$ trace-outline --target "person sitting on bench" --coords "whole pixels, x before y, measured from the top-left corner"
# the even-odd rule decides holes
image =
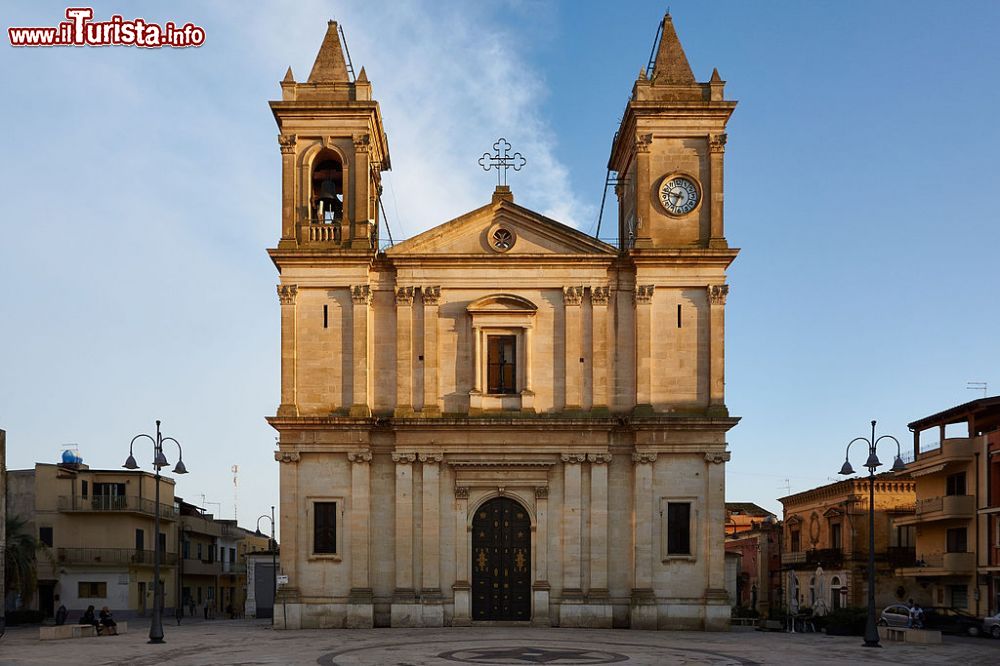
[[[81,625],[87,625],[95,627],[99,634],[100,626],[95,616],[95,607],[91,604],[80,618],[79,623]]]
[[[108,606],[104,606],[101,611],[99,616],[100,618],[100,623],[103,630],[111,635],[117,635],[117,624],[113,618]]]

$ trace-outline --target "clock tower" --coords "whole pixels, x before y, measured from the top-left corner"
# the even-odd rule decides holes
[[[608,168],[618,173],[619,235],[622,250],[697,248],[727,249],[723,221],[723,166],[726,124],[737,102],[724,99],[724,82],[715,69],[708,83],[697,83],[668,13],[663,19],[661,36],[651,68],[640,70],[614,142]]]

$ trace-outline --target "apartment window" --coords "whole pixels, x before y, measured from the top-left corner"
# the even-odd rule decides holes
[[[957,495],[966,495],[966,473],[964,472],[949,475],[946,479],[946,495],[952,496]]]
[[[963,553],[967,552],[967,528],[952,528],[947,530],[946,543],[948,553]]]
[[[81,494],[83,498],[87,498],[88,494],[88,481],[82,479],[81,484]]]
[[[197,559],[202,561],[203,557],[203,544],[198,542],[196,551],[197,553]]]
[[[78,597],[82,599],[85,598],[91,598],[102,599],[107,597],[107,582],[78,582]]]
[[[915,548],[915,540],[916,526],[912,525],[908,525],[906,526],[900,526],[896,528],[896,546],[907,548]]]
[[[182,543],[182,555],[184,559],[190,559],[190,541],[185,539]]]
[[[691,502],[667,502],[667,555],[691,555]]]
[[[314,553],[329,554],[335,554],[337,550],[336,525],[336,516],[337,502],[314,502]]]
[[[166,553],[166,533],[159,533],[159,548],[161,553]]]
[[[231,563],[236,562],[236,548],[229,548],[229,560]]]
[[[95,508],[103,510],[118,510],[126,508],[125,487],[124,483],[95,483],[93,485],[93,496],[92,500]]]
[[[842,549],[842,526],[840,523],[831,524],[831,548],[838,550]]]
[[[135,547],[138,552],[144,550],[144,529],[135,529]]]
[[[488,392],[492,394],[512,394],[516,392],[516,335],[488,336],[488,356],[487,360]]]
[[[964,585],[950,585],[949,588],[950,603],[951,607],[958,609],[968,609],[968,588]]]
[[[53,546],[53,529],[50,525],[49,527],[39,527],[39,541],[46,546],[51,547]]]
[[[789,534],[790,552],[800,552],[800,530],[796,529],[792,529]]]

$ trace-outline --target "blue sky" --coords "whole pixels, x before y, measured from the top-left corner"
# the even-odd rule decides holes
[[[306,78],[330,17],[343,22],[355,67],[365,66],[383,110],[393,155],[385,202],[396,239],[414,234],[487,202],[494,182],[475,160],[501,134],[528,158],[527,168],[509,178],[518,202],[592,232],[613,133],[665,6],[657,2],[307,3],[95,3],[95,15],[201,24],[208,41],[199,49],[65,48],[0,50],[4,131],[0,136],[0,276],[8,286],[0,296],[0,427],[7,429],[9,468],[56,460],[63,444],[74,443],[92,467],[118,467],[134,434],[151,430],[156,417],[184,444],[189,473],[177,493],[212,510],[251,526],[278,498],[273,432],[264,421],[278,402],[278,311],[274,269],[264,251],[279,237],[279,154],[267,101],[276,97],[287,65]],[[846,443],[878,418],[881,432],[909,441],[905,423],[981,395],[965,388],[967,381],[986,381],[1000,393],[997,291],[997,128],[1000,4],[993,2],[673,2],[674,22],[697,78],[704,81],[717,66],[738,106],[729,127],[726,161],[726,226],[730,243],[744,249],[731,271],[727,318],[727,397],[731,411],[744,420],[731,434],[728,497],[778,510],[777,497],[834,479]],[[5,6],[0,25],[56,25],[67,5],[36,1]],[[230,466],[240,465],[239,496],[235,497]],[[602,237],[616,225],[606,214]]]

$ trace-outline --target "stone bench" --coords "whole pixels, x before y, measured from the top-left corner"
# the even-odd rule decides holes
[[[43,626],[39,628],[39,640],[54,640],[93,637],[97,636],[96,628],[92,625],[64,624],[65,625]],[[127,634],[127,622],[119,621],[117,624],[117,630],[119,634]]]
[[[935,630],[917,629],[901,627],[894,627],[882,626],[878,628],[880,639],[892,642],[902,642],[922,644],[940,644],[942,640],[940,631]]]

